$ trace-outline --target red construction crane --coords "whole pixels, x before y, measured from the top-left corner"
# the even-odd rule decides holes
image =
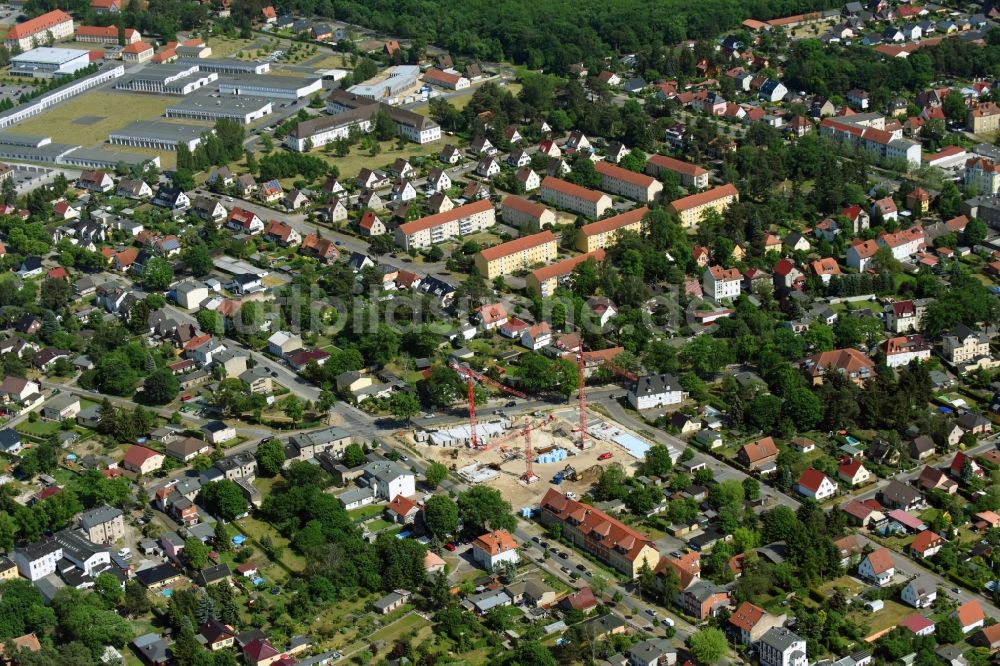
[[[525,438],[525,450],[526,470],[521,479],[527,483],[532,483],[539,478],[533,473],[533,456],[531,438],[531,432],[540,428],[554,419],[554,415],[549,415],[548,418],[531,423],[526,417],[524,425],[520,428],[516,428],[502,437],[492,442],[484,447],[484,451],[491,446],[500,446],[522,434]]]
[[[527,397],[523,393],[494,380],[478,372],[467,366],[452,362],[449,366],[457,373],[466,379],[471,441],[472,448],[478,448],[479,444],[477,432],[477,424],[475,406],[475,381],[492,386],[512,395],[522,398]]]
[[[580,435],[578,447],[583,450],[587,434],[586,394],[585,373],[586,365],[588,358],[584,358],[588,352],[583,351],[581,346],[581,351],[577,353],[576,358],[577,363],[579,388],[578,394],[580,426],[578,431]],[[606,368],[615,374],[626,378],[632,381],[637,381],[636,375],[620,367],[607,358],[600,356],[591,355],[588,359],[595,362],[598,366]]]

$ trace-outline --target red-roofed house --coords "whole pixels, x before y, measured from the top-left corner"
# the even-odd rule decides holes
[[[477,537],[473,544],[473,559],[483,565],[488,571],[492,571],[503,562],[508,562],[516,566],[519,560],[517,545],[511,534],[504,530],[496,530]]]
[[[958,619],[963,632],[967,634],[983,626],[985,622],[985,614],[982,607],[978,601],[973,599],[957,607],[951,616]]]
[[[589,587],[585,587],[576,592],[569,595],[563,599],[560,605],[569,610],[587,611],[597,606],[598,602],[593,592]]]
[[[889,550],[883,547],[869,553],[861,562],[858,568],[858,572],[861,577],[881,587],[883,587],[891,583],[895,573],[894,565]]]
[[[420,508],[417,502],[401,495],[398,495],[391,500],[386,508],[387,515],[395,522],[401,524],[412,524],[420,510]]]
[[[838,476],[840,480],[853,487],[862,485],[868,482],[872,479],[872,475],[870,471],[866,469],[859,458],[847,457],[843,457],[840,461],[838,469]]]
[[[778,453],[777,447],[772,437],[766,437],[744,445],[738,452],[737,457],[740,463],[752,470],[760,470],[772,466],[777,457]]]
[[[301,242],[302,238],[298,231],[283,221],[274,220],[270,220],[264,232],[264,239],[277,243],[283,247],[289,247],[297,245]]]
[[[657,576],[662,576],[668,567],[677,575],[679,589],[683,590],[692,585],[695,581],[700,580],[700,554],[696,551],[692,551],[681,555],[679,558],[668,557],[662,558],[654,571]]]
[[[931,620],[919,614],[913,614],[900,621],[897,626],[907,630],[918,636],[925,636],[933,634],[935,630],[935,623]]]
[[[165,460],[165,455],[139,445],[132,445],[127,449],[121,465],[126,469],[141,474],[147,474],[157,470],[162,466]]]
[[[821,471],[813,468],[809,468],[803,471],[796,486],[796,491],[803,496],[814,499],[818,501],[823,501],[831,497],[836,494],[837,488],[835,484]]]
[[[996,623],[985,627],[970,639],[970,643],[987,649],[994,653],[1000,649],[1000,623]]]
[[[815,275],[820,278],[824,284],[828,284],[833,276],[841,275],[841,271],[836,260],[830,257],[826,257],[811,262],[811,267]]]
[[[488,331],[504,325],[508,320],[508,314],[503,303],[495,303],[482,306],[477,309],[474,318],[483,329]]]
[[[963,479],[966,474],[972,474],[981,478],[985,477],[985,472],[977,462],[959,450],[955,455],[949,467],[951,475],[957,479]],[[968,463],[968,472],[966,472],[966,463]]]
[[[270,643],[268,639],[255,639],[247,643],[243,648],[243,653],[248,666],[269,666],[282,658],[282,654],[274,647]]]
[[[918,534],[910,544],[910,551],[915,557],[925,558],[929,557],[937,553],[944,546],[944,539],[929,529]]]
[[[785,614],[773,615],[746,600],[730,615],[729,624],[735,631],[739,641],[745,645],[750,645],[759,641],[763,634],[773,627],[779,627],[783,625],[786,618]]]

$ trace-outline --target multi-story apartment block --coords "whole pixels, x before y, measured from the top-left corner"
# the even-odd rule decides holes
[[[645,202],[653,201],[663,188],[662,184],[651,176],[639,173],[617,166],[606,161],[600,161],[595,164],[595,169],[601,177],[602,184],[601,188],[605,191],[625,197],[634,201]]]
[[[504,223],[528,231],[536,232],[555,223],[556,219],[555,214],[549,209],[535,202],[511,194],[503,200],[501,212]]]
[[[636,578],[645,564],[652,571],[658,566],[660,555],[652,540],[599,509],[571,499],[551,487],[540,502],[540,520],[545,526],[556,523],[562,525],[562,535],[577,546],[584,549],[630,578]]]
[[[579,255],[550,264],[529,273],[526,279],[526,287],[533,293],[542,297],[549,297],[554,293],[559,284],[560,280],[567,278],[579,264],[592,259],[599,264],[604,259],[605,253],[602,248],[590,253]]]
[[[1000,129],[1000,106],[992,102],[984,102],[976,105],[968,111],[966,125],[967,129],[975,133],[981,133],[994,132]]]
[[[641,232],[643,219],[649,211],[648,207],[643,206],[610,218],[603,219],[583,226],[577,238],[577,249],[584,252],[592,252],[598,249],[606,248],[614,244],[618,234],[623,231]]]
[[[10,28],[5,37],[5,46],[9,49],[17,48],[21,51],[26,51],[36,46],[48,43],[50,39],[54,41],[70,37],[74,34],[74,24],[71,16],[62,10],[56,9],[29,20],[16,24]]]
[[[75,32],[75,41],[83,42],[113,44],[117,44],[119,36],[117,26],[111,26],[103,27],[97,26],[77,26]],[[124,45],[132,44],[142,40],[141,33],[137,30],[133,28],[127,28],[123,30],[124,41]]]
[[[889,338],[881,343],[881,349],[885,353],[887,367],[894,368],[905,366],[914,360],[925,361],[930,359],[931,351],[930,345],[926,342],[922,335],[913,334],[909,335]]]
[[[419,249],[457,237],[476,233],[493,226],[496,220],[493,205],[488,199],[482,199],[459,207],[402,224],[394,232],[396,243],[405,250],[412,248]]]
[[[926,241],[922,227],[915,226],[895,233],[881,233],[876,240],[878,246],[890,249],[895,259],[899,261],[907,260],[921,249]]]
[[[62,546],[52,538],[47,538],[42,541],[25,545],[14,550],[13,558],[22,576],[33,582],[55,572],[57,567],[57,563],[63,556]]]
[[[612,205],[611,198],[604,194],[548,175],[541,183],[540,195],[543,200],[555,206],[595,219],[601,217]]]
[[[658,154],[647,157],[646,172],[652,176],[659,177],[664,170],[676,173],[679,177],[681,186],[701,189],[707,187],[709,183],[709,172],[702,167],[677,159]]]
[[[551,262],[558,254],[557,239],[550,229],[538,233],[520,238],[492,247],[481,250],[475,257],[475,266],[480,274],[490,280],[498,276],[506,276],[529,268],[537,264]]]
[[[967,326],[960,323],[953,328],[950,332],[943,337],[943,352],[946,359],[954,365],[968,368],[968,366],[981,364],[983,360],[990,361],[990,336],[986,332],[974,330]]]
[[[123,513],[120,509],[107,506],[100,506],[82,513],[80,520],[80,526],[84,531],[91,542],[98,544],[108,544],[113,543],[124,537],[125,529]]]
[[[847,143],[865,151],[878,158],[905,160],[910,167],[919,167],[921,163],[921,144],[901,137],[902,130],[890,131],[850,121],[845,117],[823,119],[820,124],[821,134],[842,143]]]
[[[964,180],[967,188],[973,187],[979,195],[996,195],[1000,190],[1000,166],[978,157],[970,159],[966,162]]]
[[[707,267],[703,275],[703,290],[705,294],[717,301],[724,299],[738,298],[741,293],[742,276],[739,270],[735,268],[727,269],[717,265]]]
[[[921,326],[923,317],[926,312],[928,302],[926,298],[916,300],[905,300],[892,303],[886,310],[886,327],[892,332],[901,334],[916,330]]]
[[[726,184],[706,191],[680,198],[670,203],[670,208],[679,215],[682,227],[689,228],[697,227],[704,215],[711,211],[723,212],[730,204],[739,201],[739,193],[733,184]]]
[[[758,644],[758,653],[761,666],[807,666],[808,662],[806,654],[806,641],[785,627],[774,627],[764,634]]]

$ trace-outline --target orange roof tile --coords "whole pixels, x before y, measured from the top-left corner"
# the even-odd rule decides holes
[[[542,189],[549,189],[557,191],[573,197],[596,203],[608,195],[586,188],[552,176],[547,176],[541,183]]]
[[[398,228],[404,234],[409,235],[447,223],[487,211],[493,207],[489,199],[483,199],[443,212],[435,214],[402,224]]]
[[[612,217],[607,218],[585,225],[581,228],[581,232],[584,236],[588,237],[615,230],[619,228],[633,224],[641,220],[649,211],[648,207],[643,206]]]
[[[694,194],[673,201],[669,204],[673,209],[679,212],[687,210],[727,197],[738,197],[738,192],[735,186],[731,184],[726,184],[703,192]]]
[[[523,237],[495,246],[481,250],[480,255],[488,262],[549,243],[556,243],[556,238],[551,230],[546,229],[538,233]]]

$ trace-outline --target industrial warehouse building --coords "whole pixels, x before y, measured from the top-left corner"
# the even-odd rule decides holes
[[[187,96],[176,104],[166,108],[165,113],[166,117],[211,121],[223,118],[233,119],[243,124],[248,124],[264,117],[272,112],[272,102],[268,99],[260,97],[229,95],[223,95],[219,93],[215,93],[208,95],[195,95]]]
[[[219,92],[230,94],[258,96],[288,100],[295,100],[310,96],[322,89],[322,79],[318,78],[313,79],[285,76],[270,76],[241,75],[228,77],[219,81]]]
[[[387,101],[413,88],[417,85],[421,73],[418,65],[397,65],[364,82],[352,86],[346,91],[356,96],[366,98],[372,101]]]
[[[11,75],[39,78],[49,78],[70,75],[91,65],[88,51],[79,49],[56,48],[48,47],[39,47],[15,56],[10,59],[10,71]]]
[[[146,67],[142,72],[128,77],[116,85],[117,89],[139,92],[178,95],[187,95],[218,80],[218,74],[214,72],[201,72],[198,65],[178,64],[166,64]]]
[[[252,74],[261,75],[270,72],[270,63],[257,61],[246,61],[226,58],[214,59],[203,59],[181,58],[177,63],[181,65],[196,66],[203,72],[213,72],[219,74],[237,75],[244,74]]]
[[[212,131],[210,128],[189,126],[158,121],[148,121],[138,120],[109,135],[109,143],[158,150],[176,150],[178,145],[182,143],[190,150],[194,150],[202,141],[202,134]]]

